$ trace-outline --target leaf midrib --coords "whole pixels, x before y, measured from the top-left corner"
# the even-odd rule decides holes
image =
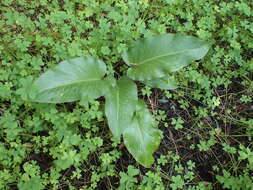
[[[119,118],[119,111],[120,107],[119,103],[120,105],[119,99],[120,101],[119,93],[119,89],[117,89],[116,99],[117,101],[117,106],[116,104],[117,110],[116,108],[117,112],[116,117],[118,126],[115,128],[119,129],[117,130],[120,131],[119,127],[120,123]],[[120,132],[119,133],[120,135]]]
[[[141,144],[140,142],[141,146],[141,147],[145,147],[144,142],[144,137],[142,133],[141,129],[140,125],[141,127],[141,122],[140,124],[139,120],[137,120],[137,127],[141,137]],[[137,119],[137,118],[136,117],[136,119]]]
[[[187,49],[179,51],[172,52],[164,54],[150,58],[138,63],[133,63],[132,62],[133,66],[138,66],[144,64],[153,60],[168,56],[173,55],[180,54],[188,51],[200,49],[202,47],[204,46],[202,46],[200,47],[191,49]]]
[[[97,78],[99,79],[90,79],[82,80],[78,80],[74,82],[66,84],[53,87],[49,88],[45,88],[40,91],[42,92],[43,91],[56,89],[57,88],[65,87],[78,84],[81,83],[92,82],[97,81],[101,81],[101,78]]]

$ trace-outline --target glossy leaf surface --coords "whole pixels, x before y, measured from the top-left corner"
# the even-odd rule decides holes
[[[90,99],[94,99],[102,96],[106,87],[106,82],[102,80],[106,72],[106,65],[101,61],[95,58],[91,57],[80,57],[61,62],[54,68],[46,72],[39,77],[33,84],[36,90],[35,93],[35,97],[31,101],[47,103],[57,103],[70,102],[78,100],[82,98]]]
[[[127,51],[123,53],[123,58],[126,63],[131,67],[128,69],[127,74],[131,79],[141,81],[164,77],[169,72],[173,72],[177,71],[187,65],[194,60],[198,60],[204,57],[208,51],[209,47],[208,43],[195,37],[176,34],[164,34],[145,38],[139,41]]]
[[[130,125],[123,131],[124,142],[128,150],[139,163],[148,168],[153,164],[154,160],[153,156],[152,156],[155,151],[159,146],[161,137],[161,132],[157,127],[154,119],[147,108],[144,102],[143,101],[139,101],[137,105],[137,108],[134,116]]]
[[[131,80],[126,77],[122,77],[121,79],[117,81],[117,85],[115,87],[111,87],[110,92],[105,96],[106,100],[105,107],[105,113],[108,120],[109,127],[113,134],[116,139],[119,140],[123,130],[129,126],[133,116],[134,110],[135,112],[136,104],[138,99],[137,94],[137,88],[135,83]]]
[[[173,90],[177,88],[177,84],[175,80],[172,78],[174,77],[166,76],[165,77],[152,79],[150,80],[143,81],[143,83],[149,86],[154,88],[158,88],[166,90]]]

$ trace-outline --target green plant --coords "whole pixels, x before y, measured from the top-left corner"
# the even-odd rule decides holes
[[[171,73],[179,70],[193,61],[203,58],[209,49],[208,43],[194,37],[175,34],[164,34],[142,39],[123,53],[122,58],[129,67],[126,76],[122,76],[119,80],[116,80],[113,75],[107,72],[106,64],[97,58],[89,56],[76,58],[64,61],[54,68],[44,73],[31,85],[27,85],[26,89],[29,93],[27,96],[29,101],[48,103],[58,103],[80,101],[84,104],[105,95],[105,114],[107,118],[110,129],[115,139],[119,142],[122,134],[126,146],[128,150],[139,163],[146,167],[150,167],[154,160],[152,155],[159,145],[162,134],[143,100],[138,100],[137,85],[132,81],[137,80],[151,87],[163,89],[175,89],[176,85],[171,76]]]
[[[121,176],[120,185],[119,190],[128,189],[134,189],[135,185],[136,182],[137,184],[137,179],[134,177],[139,174],[140,171],[132,166],[133,165],[129,165],[128,168],[128,169],[127,173],[122,172],[121,171],[119,175]]]

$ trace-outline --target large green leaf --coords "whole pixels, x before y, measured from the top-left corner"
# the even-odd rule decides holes
[[[157,127],[155,121],[147,108],[145,103],[143,101],[139,101],[137,105],[136,111],[131,123],[123,132],[123,134],[124,142],[128,150],[139,163],[148,168],[151,166],[154,161],[153,154],[155,150],[159,147],[161,136],[161,132]]]
[[[177,84],[173,77],[169,76],[164,76],[166,77],[151,79],[152,80],[147,80],[143,81],[143,83],[149,86],[154,88],[158,88],[166,90],[173,90],[177,88]]]
[[[89,99],[94,99],[99,97],[103,94],[106,87],[106,82],[102,79],[106,72],[106,65],[101,61],[95,58],[91,57],[80,57],[60,62],[55,68],[48,71],[43,74],[34,82],[35,92],[35,97],[32,98],[31,101],[48,103],[59,103],[76,101],[84,98]]]
[[[174,72],[180,69],[190,63],[191,61],[196,60],[203,58],[208,51],[209,47],[208,43],[195,37],[176,34],[164,34],[142,39],[139,41],[127,51],[123,53],[123,59],[130,67],[127,72],[127,75],[134,80],[150,80],[154,78],[160,78],[164,76],[169,72]]]
[[[123,130],[129,126],[135,110],[137,101],[138,101],[137,90],[136,84],[131,80],[125,77],[122,77],[121,79],[117,81],[117,85],[115,87],[111,87],[110,91],[111,92],[105,95],[106,100],[105,105],[105,113],[108,120],[109,126],[114,136],[117,140],[119,140]]]

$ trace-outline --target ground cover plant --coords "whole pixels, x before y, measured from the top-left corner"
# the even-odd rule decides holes
[[[252,137],[253,133],[252,81],[253,61],[253,24],[252,2],[248,0],[229,1],[183,0],[136,0],[73,0],[69,1],[51,0],[30,1],[26,0],[1,0],[0,6],[0,189],[144,189],[251,189],[253,185],[252,173],[253,165]],[[85,55],[90,56],[95,55],[106,64],[107,74],[119,78],[128,72],[121,56],[137,40],[167,33],[193,36],[211,43],[211,47],[206,57],[189,65],[173,75],[173,79],[178,85],[177,90],[150,88],[154,84],[137,82],[139,98],[144,100],[163,134],[160,145],[154,155],[154,162],[150,168],[146,168],[137,162],[127,150],[123,142],[116,142],[109,130],[105,113],[106,99],[101,98],[87,102],[83,99],[72,103],[48,104],[24,101],[28,98],[28,89],[32,91],[33,81],[44,73],[53,68],[60,62]]]

